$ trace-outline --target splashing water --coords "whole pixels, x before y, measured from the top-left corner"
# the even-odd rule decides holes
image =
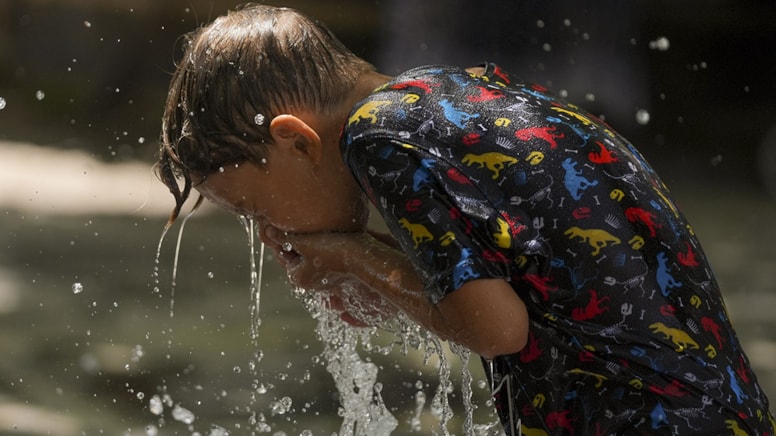
[[[353,436],[389,435],[397,429],[399,423],[387,406],[382,397],[383,384],[378,381],[378,365],[358,355],[360,350],[388,355],[397,345],[402,355],[407,355],[410,349],[424,350],[423,365],[428,366],[435,355],[438,360],[437,371],[439,383],[429,403],[420,380],[416,385],[414,414],[407,421],[412,432],[422,432],[422,416],[425,408],[437,421],[442,435],[450,435],[448,425],[454,414],[449,399],[455,388],[451,380],[451,365],[446,355],[443,341],[402,314],[389,321],[373,320],[368,308],[358,307],[358,298],[346,305],[348,312],[376,327],[360,328],[351,326],[341,319],[340,314],[329,306],[328,296],[322,292],[294,289],[292,295],[301,300],[305,308],[317,323],[315,332],[324,347],[320,355],[326,362],[326,369],[332,377],[339,395],[340,406],[337,414],[342,420],[338,436]],[[250,335],[253,345],[258,347],[259,329],[261,325],[260,307],[266,246],[260,241],[256,250],[257,226],[252,218],[240,216],[239,220],[248,236],[250,275],[251,314]],[[281,416],[292,412],[294,408],[291,398],[284,396],[269,403],[266,415],[256,411],[258,395],[265,395],[273,386],[260,382],[259,364],[263,354],[258,348],[247,367],[253,379],[249,423],[257,433],[267,433],[273,431],[266,416]],[[502,434],[498,421],[487,424],[474,424],[473,417],[476,407],[472,400],[472,376],[468,368],[470,353],[466,348],[450,343],[450,351],[459,357],[462,364],[461,395],[464,411],[463,433],[467,435],[485,435]],[[148,398],[148,409],[154,415],[159,416],[162,426],[165,407],[174,420],[190,426],[197,417],[182,405],[174,403],[168,393]],[[175,252],[170,297],[170,318],[174,315],[174,296],[182,235],[186,222],[194,213],[196,207],[183,219],[178,235]],[[154,292],[159,293],[159,266],[162,244],[170,226],[165,226],[157,248],[154,271]],[[379,329],[394,336],[397,340],[388,346],[379,346],[371,343]],[[344,282],[343,293],[347,295],[358,295],[358,286]],[[229,434],[222,427],[212,426],[210,435]],[[152,424],[146,427],[146,435],[157,435],[159,428]],[[313,434],[308,429],[301,434]],[[170,338],[167,346],[173,346]]]
[[[327,371],[332,375],[340,397],[341,406],[338,413],[343,419],[339,432],[339,436],[365,436],[390,434],[399,424],[387,408],[381,396],[382,384],[377,381],[378,367],[373,363],[363,361],[357,351],[357,347],[364,334],[368,338],[371,329],[351,327],[341,320],[339,314],[328,307],[328,297],[321,293],[296,289],[295,295],[302,298],[312,317],[317,320],[316,333],[324,346],[322,356],[327,362]]]

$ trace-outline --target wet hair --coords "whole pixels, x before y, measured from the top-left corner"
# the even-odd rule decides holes
[[[168,225],[178,216],[191,191],[193,177],[205,177],[227,165],[247,161],[263,165],[270,141],[269,124],[275,115],[302,110],[311,110],[321,114],[329,113],[342,104],[352,86],[363,72],[374,70],[373,66],[351,52],[322,24],[292,9],[260,5],[247,5],[217,19],[210,24],[184,36],[184,53],[172,77],[163,116],[159,159],[155,167],[157,175],[175,197],[175,204]]]

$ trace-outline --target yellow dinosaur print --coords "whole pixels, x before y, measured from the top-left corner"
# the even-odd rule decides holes
[[[509,225],[507,221],[500,217],[496,219],[499,227],[497,232],[495,232],[492,234],[497,245],[502,248],[511,248],[511,236],[509,232]]]
[[[348,121],[348,125],[357,124],[363,120],[370,120],[370,124],[375,124],[377,121],[377,114],[380,108],[391,103],[391,101],[370,101],[358,108]]]
[[[575,237],[581,238],[582,242],[587,242],[595,250],[591,253],[594,257],[599,254],[601,249],[611,245],[616,245],[621,243],[620,239],[602,229],[583,229],[576,226],[572,226],[563,233],[571,239]]]
[[[521,425],[520,430],[522,435],[525,436],[548,436],[547,432],[541,429],[537,428],[529,428]]]
[[[569,373],[580,374],[591,376],[597,379],[597,383],[595,385],[596,388],[600,388],[604,381],[608,379],[607,377],[603,375],[583,370],[579,368],[576,368],[569,370]]]
[[[677,347],[676,351],[680,352],[687,348],[699,349],[699,346],[696,341],[691,338],[687,333],[679,329],[669,327],[660,322],[650,324],[649,328],[655,333],[662,333],[666,339],[671,339],[672,341]]]
[[[433,240],[433,236],[425,226],[421,224],[413,223],[409,222],[406,218],[401,218],[399,221],[400,225],[407,230],[408,230],[411,235],[414,242],[416,249],[420,243]]]
[[[732,420],[725,420],[726,426],[729,429],[733,431],[733,436],[749,436],[749,434],[744,430],[739,427],[736,421]]]
[[[508,166],[515,164],[518,160],[515,158],[496,152],[488,152],[478,155],[469,153],[464,156],[462,163],[470,166],[475,164],[479,164],[479,168],[486,167],[493,172],[493,179],[497,179],[499,177],[501,170]]]
[[[654,189],[655,193],[659,195],[664,202],[671,210],[675,217],[679,218],[679,212],[673,202],[673,201],[669,200],[662,191],[662,190],[655,186],[653,186],[653,191]]]
[[[582,115],[564,108],[558,107],[551,107],[552,110],[562,113],[566,114],[578,120],[584,124],[582,125],[590,125],[594,123],[588,118]]]

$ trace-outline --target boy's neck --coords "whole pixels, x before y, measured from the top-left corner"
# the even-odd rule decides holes
[[[374,71],[370,71],[361,75],[355,83],[347,97],[343,101],[341,106],[336,111],[325,114],[318,113],[310,118],[306,118],[306,121],[311,124],[323,139],[329,138],[339,142],[339,136],[342,127],[355,104],[369,95],[378,87],[390,81],[392,78]]]
[[[369,95],[377,88],[383,85],[393,78],[375,71],[368,71],[361,75],[356,82],[349,96],[345,101],[344,112],[346,117],[348,115],[355,104]]]

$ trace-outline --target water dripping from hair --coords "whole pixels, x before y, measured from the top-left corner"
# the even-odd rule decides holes
[[[184,229],[187,222],[196,212],[203,201],[203,197],[200,196],[190,211],[183,219],[178,232],[174,257],[171,283],[170,300],[170,318],[174,317],[174,310],[175,292],[177,276],[177,270],[180,253],[181,242]],[[160,292],[159,283],[159,268],[162,246],[168,232],[172,226],[173,222],[169,221],[165,226],[162,232],[157,248],[153,275],[154,279],[154,292]]]
[[[243,226],[248,237],[250,274],[251,312],[250,336],[255,346],[258,338],[258,329],[261,324],[260,310],[261,292],[263,277],[265,250],[265,244],[259,240],[259,259],[257,264],[256,257],[256,239],[257,231],[255,219],[244,216],[238,216],[238,219]]]

